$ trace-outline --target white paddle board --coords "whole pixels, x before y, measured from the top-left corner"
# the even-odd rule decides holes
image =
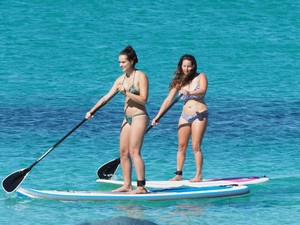
[[[250,192],[249,188],[246,186],[226,185],[228,186],[201,187],[202,188],[189,187],[181,188],[163,189],[153,190],[146,194],[138,194],[118,193],[107,191],[72,191],[42,190],[38,190],[23,188],[18,188],[16,192],[20,196],[32,198],[36,198],[56,200],[67,201],[113,201],[111,200],[119,201],[138,200],[157,201],[170,200],[185,199],[208,198],[224,197],[242,195],[246,194]]]
[[[261,183],[266,182],[270,179],[264,176],[262,177],[253,176],[251,177],[239,177],[225,178],[221,178],[205,179],[201,182],[190,182],[189,180],[175,181],[146,181],[146,187],[149,188],[174,188],[183,186],[190,187],[205,187],[210,186],[229,185],[233,184],[242,185],[246,185],[257,184]],[[100,183],[105,183],[119,185],[123,185],[123,181],[117,180],[97,179],[96,181]],[[136,187],[137,183],[138,182],[132,182],[132,186]]]

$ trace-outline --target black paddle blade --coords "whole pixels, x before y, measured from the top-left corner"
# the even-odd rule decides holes
[[[26,169],[22,169],[11,174],[5,178],[2,182],[2,186],[5,191],[9,193],[12,192],[21,184],[28,174],[29,170],[30,171],[27,167]]]
[[[103,165],[98,169],[97,174],[100,179],[103,179],[110,180],[111,178],[114,174],[118,167],[120,163],[120,158],[117,158]]]

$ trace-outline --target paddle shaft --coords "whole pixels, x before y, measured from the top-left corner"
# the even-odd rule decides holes
[[[57,142],[49,149],[37,160],[30,166],[28,168],[28,172],[38,163],[44,158],[52,151],[61,143],[76,130],[89,119],[84,118],[84,119],[71,130]],[[91,114],[92,115],[93,115],[101,108],[109,102],[118,92],[115,92],[113,95],[106,100],[94,110]]]
[[[180,94],[167,108],[158,118],[155,122],[159,122],[159,121],[169,110],[175,103],[177,103],[182,96],[184,94]],[[153,128],[153,127],[152,123],[147,129],[145,133],[146,133]]]
[[[85,123],[87,119],[85,118],[78,124],[62,138],[49,149],[37,160],[30,166],[28,167],[28,171],[29,171],[38,163],[44,158],[52,151],[62,142],[77,129],[84,123]]]
[[[32,168],[44,158],[52,151],[62,142],[77,129],[88,119],[84,118],[83,120],[70,131],[64,136],[56,143],[45,153],[37,160],[31,165],[27,168],[22,169],[11,174],[6,177],[2,182],[2,186],[5,191],[9,193],[10,192],[14,191],[23,181],[26,177]],[[93,115],[102,107],[115,96],[118,92],[116,92],[111,96],[107,99],[92,112],[91,115]]]

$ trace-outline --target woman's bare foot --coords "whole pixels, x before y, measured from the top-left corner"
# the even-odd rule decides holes
[[[131,192],[132,190],[132,186],[123,185],[122,187],[112,190],[112,192]]]
[[[195,177],[192,179],[188,181],[193,182],[201,182],[202,180],[202,178],[200,177]]]
[[[169,180],[170,181],[181,181],[182,180],[182,176],[180,175],[176,175],[176,176]]]
[[[147,189],[143,186],[140,186],[138,187],[134,190],[129,192],[129,194],[144,194],[148,193]]]

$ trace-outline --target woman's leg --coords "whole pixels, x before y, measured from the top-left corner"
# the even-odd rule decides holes
[[[178,127],[178,143],[177,162],[177,171],[176,176],[169,180],[174,181],[178,181],[182,180],[182,175],[180,174],[180,170],[182,172],[184,165],[184,164],[186,157],[186,150],[188,145],[188,141],[191,133],[191,129],[189,124],[181,117],[180,116]]]
[[[195,120],[192,124],[192,148],[194,153],[196,169],[196,173],[194,178],[189,181],[193,182],[198,182],[202,181],[202,176],[203,158],[203,154],[201,148],[202,141],[206,130],[207,124],[207,118],[203,118],[203,120]]]
[[[145,167],[144,162],[141,156],[141,150],[144,138],[145,132],[147,128],[149,121],[149,120],[148,116],[144,115],[140,115],[133,118],[132,124],[131,127],[129,140],[130,140],[129,146],[130,152],[130,156],[134,164],[135,169],[136,173],[137,179],[141,184],[144,183],[145,179]],[[139,186],[138,186],[136,190],[132,192],[138,194],[147,192],[143,185]]]
[[[127,192],[132,191],[131,176],[132,170],[131,161],[129,153],[129,146],[130,128],[131,128],[129,124],[125,122],[125,120],[124,119],[120,133],[120,158],[121,162],[120,162],[122,170],[124,182],[123,186],[112,191],[115,192]]]

